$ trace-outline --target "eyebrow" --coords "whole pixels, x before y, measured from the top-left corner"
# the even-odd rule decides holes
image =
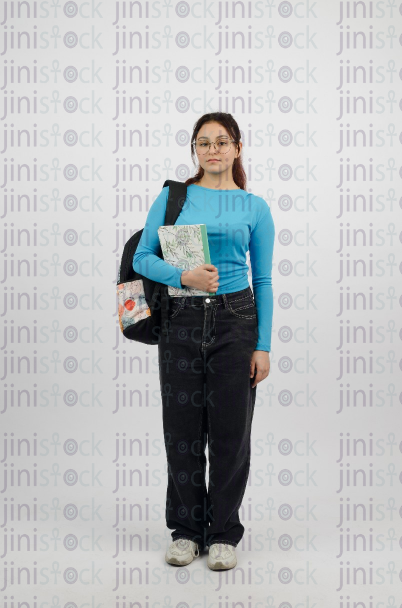
[[[219,139],[224,138],[228,139],[230,138],[226,135],[221,135],[216,138]],[[199,136],[198,140],[203,139],[209,140],[208,139],[208,138],[204,136],[200,137]]]

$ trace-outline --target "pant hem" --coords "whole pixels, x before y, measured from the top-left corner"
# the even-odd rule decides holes
[[[180,539],[184,539],[193,541],[194,543],[198,545],[198,547],[202,547],[202,545],[198,540],[194,540],[194,537],[182,535],[177,536],[173,537],[172,538],[172,542],[173,542]]]
[[[210,543],[207,543],[209,547],[213,545],[214,544],[219,544],[217,543],[224,544],[228,544],[232,546],[237,547],[237,543],[233,541],[226,540],[222,539],[224,540],[215,540]]]

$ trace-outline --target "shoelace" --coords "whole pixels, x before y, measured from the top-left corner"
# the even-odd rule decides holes
[[[196,552],[194,552],[193,545],[190,544],[190,548],[191,554],[195,557],[199,556],[199,549],[198,544],[194,543],[196,547]],[[190,543],[190,540],[184,539],[177,539],[172,543],[175,544],[177,548],[177,544],[175,543],[183,542],[183,540],[187,540],[187,543]]]
[[[217,543],[213,544],[218,546],[219,555],[221,553],[222,553],[225,548],[228,549],[230,545],[229,545],[225,543]]]

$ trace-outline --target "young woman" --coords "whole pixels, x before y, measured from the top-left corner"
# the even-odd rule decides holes
[[[169,309],[170,332],[158,344],[164,434],[168,466],[168,484],[166,500],[166,522],[173,539],[165,555],[167,563],[187,566],[204,548],[209,547],[208,566],[215,570],[234,568],[237,562],[235,548],[243,536],[244,528],[239,519],[239,510],[244,494],[250,468],[250,438],[257,384],[268,376],[270,367],[271,332],[273,305],[271,278],[274,226],[269,206],[264,199],[246,191],[246,178],[241,159],[242,142],[239,127],[231,114],[217,112],[204,115],[195,124],[191,140],[192,158],[199,160],[196,175],[187,180],[187,197],[176,225],[206,224],[212,264],[204,264],[192,270],[180,270],[160,258],[161,251],[157,230],[164,222],[169,187],[165,187],[150,207],[145,228],[133,260],[135,270],[153,280],[176,287],[191,286],[215,295],[208,296],[171,297]],[[205,480],[206,459],[205,449],[208,438],[209,483],[207,491]],[[249,287],[246,253],[249,249],[253,289]]]

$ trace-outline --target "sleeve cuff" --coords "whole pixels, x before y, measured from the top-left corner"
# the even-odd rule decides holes
[[[171,286],[178,288],[181,288],[185,287],[181,284],[181,278],[183,271],[183,270],[178,268],[176,269],[175,284]]]

